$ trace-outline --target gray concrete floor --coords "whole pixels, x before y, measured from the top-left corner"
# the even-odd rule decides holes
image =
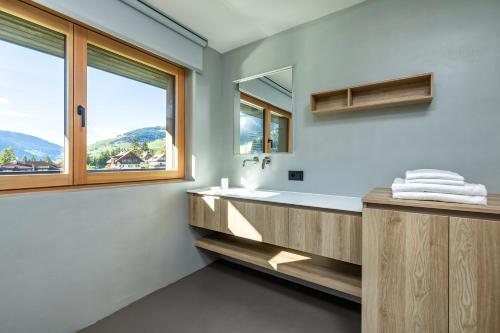
[[[220,260],[173,284],[141,299],[91,326],[79,333],[143,333],[169,332],[174,333],[223,333],[227,332],[244,333],[277,333],[284,332],[289,333],[304,332],[308,333],[325,332],[333,333],[354,332],[361,332],[361,312],[360,305],[349,301],[226,261]]]

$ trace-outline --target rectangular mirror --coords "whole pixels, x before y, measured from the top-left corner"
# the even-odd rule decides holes
[[[235,130],[234,146],[235,154],[285,153],[292,153],[292,144],[293,80],[292,67],[278,70],[235,81],[235,96],[234,100]]]

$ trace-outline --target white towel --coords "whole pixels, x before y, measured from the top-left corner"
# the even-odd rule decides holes
[[[442,179],[449,180],[464,181],[464,177],[454,172],[442,170],[430,169],[419,169],[415,170],[406,171],[406,180],[415,179]]]
[[[452,194],[472,196],[486,196],[487,192],[485,186],[480,184],[470,184],[466,183],[462,186],[446,185],[430,184],[412,183],[408,183],[403,179],[397,177],[392,185],[392,192],[427,192],[447,194]]]
[[[420,200],[427,200],[447,202],[468,204],[487,205],[487,198],[483,196],[470,196],[451,194],[436,193],[426,192],[393,192],[393,198],[399,199]]]
[[[448,185],[462,186],[466,184],[465,183],[464,181],[440,179],[409,179],[405,181],[407,182],[406,183],[429,184]]]

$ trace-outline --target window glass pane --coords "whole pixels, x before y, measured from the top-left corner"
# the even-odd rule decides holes
[[[59,33],[0,11],[0,175],[44,173],[59,173],[64,171],[65,115],[65,35]]]
[[[285,117],[281,116],[277,114],[271,113],[271,138],[272,142],[271,145],[271,150],[274,152],[288,152],[288,135],[289,119]]]
[[[263,152],[263,133],[264,123],[263,110],[242,102],[240,104],[240,154],[259,153]]]
[[[174,103],[174,77],[156,69],[89,44],[88,51],[87,96],[88,120],[87,125],[87,171],[92,172],[170,170],[174,169],[175,138]]]

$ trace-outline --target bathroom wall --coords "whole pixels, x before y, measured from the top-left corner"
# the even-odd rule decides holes
[[[411,1],[389,0],[370,0],[358,5],[238,49],[223,55],[223,110],[227,117],[221,129],[225,131],[224,164],[223,175],[231,177],[231,185],[247,184],[267,188],[360,196],[377,186],[389,186],[395,176],[401,176],[406,169],[421,168],[441,168],[455,170],[466,176],[468,181],[486,184],[490,192],[500,192],[500,156],[499,152],[500,96],[497,91],[500,84],[500,39],[498,35],[500,28],[500,0],[427,0]],[[232,81],[289,65],[294,65],[294,123],[294,154],[273,154],[271,167],[262,171],[259,164],[242,169],[241,161],[248,156],[235,156],[232,149],[233,93]],[[435,72],[435,98],[432,104],[317,117],[309,112],[309,93],[422,73]],[[288,182],[287,170],[305,170],[305,182]]]
[[[205,69],[203,75],[191,73],[188,81],[188,116],[187,123],[189,177],[196,180],[171,183],[18,195],[0,197],[0,332],[17,333],[62,333],[73,332],[110,314],[130,303],[203,267],[211,260],[193,246],[195,231],[187,226],[187,201],[186,190],[215,183],[219,175],[220,155],[216,147],[221,147],[220,126],[220,54],[207,48],[204,57]]]

